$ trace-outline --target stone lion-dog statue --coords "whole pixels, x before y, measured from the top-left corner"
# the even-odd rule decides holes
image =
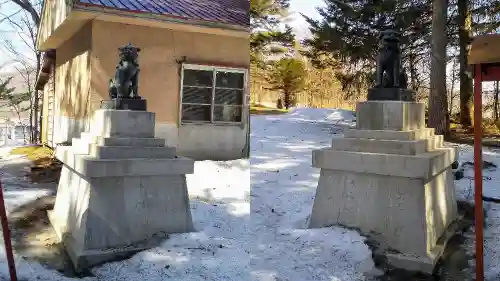
[[[133,98],[140,99],[138,91],[138,87],[139,73],[140,69],[137,61],[139,53],[142,49],[135,47],[130,42],[128,45],[118,48],[120,60],[116,67],[116,70],[114,78],[110,80],[109,87],[109,95],[111,99],[126,99]]]

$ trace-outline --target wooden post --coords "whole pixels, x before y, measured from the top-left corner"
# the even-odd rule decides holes
[[[474,68],[474,167],[475,209],[476,261],[476,281],[484,281],[484,224],[483,201],[482,197],[483,191],[482,185],[483,183],[482,168],[483,164],[482,157],[482,79],[481,64],[476,64]]]
[[[3,193],[3,187],[0,182],[0,217],[4,240],[6,256],[9,269],[10,279],[12,281],[17,281],[17,275],[16,271],[12,245],[11,242],[11,237],[7,218]]]

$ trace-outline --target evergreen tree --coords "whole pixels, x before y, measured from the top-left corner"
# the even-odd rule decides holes
[[[325,7],[317,9],[322,19],[317,20],[304,16],[309,25],[313,37],[303,42],[308,48],[306,55],[317,65],[323,67],[326,58],[326,64],[338,68],[337,75],[342,84],[344,90],[355,91],[364,85],[372,83],[373,77],[373,69],[378,51],[378,36],[380,31],[389,28],[399,30],[402,34],[401,42],[403,62],[408,62],[410,55],[418,57],[428,52],[429,47],[431,20],[431,12],[429,0],[380,0],[376,1],[370,0],[347,0],[343,1],[331,0],[325,0]],[[409,65],[410,74],[415,74],[416,65]]]
[[[287,14],[289,6],[289,0],[250,0],[250,22],[252,31],[250,38],[250,42],[251,60],[252,64],[263,67],[266,55],[277,52],[286,51],[286,48],[293,47],[294,37],[291,27],[287,26],[280,29],[281,21]],[[284,47],[282,48],[271,48],[268,46],[272,43],[277,43]]]
[[[306,78],[307,74],[305,65],[303,61],[294,58],[284,57],[270,65],[269,74],[267,78],[272,90],[280,90],[283,94],[283,102],[286,109],[288,109],[295,104],[296,94],[304,89],[306,82]]]

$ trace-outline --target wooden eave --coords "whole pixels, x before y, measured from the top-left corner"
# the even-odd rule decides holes
[[[55,66],[56,52],[55,50],[50,50],[42,54],[41,65],[40,71],[39,71],[35,85],[35,89],[38,90],[42,90],[49,79],[52,72],[52,68]]]

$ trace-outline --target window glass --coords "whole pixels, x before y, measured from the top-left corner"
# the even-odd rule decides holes
[[[245,77],[244,73],[221,70],[206,70],[184,69],[183,77],[181,121],[186,122],[242,122],[242,106],[244,102],[245,90],[244,92]]]
[[[243,103],[243,98],[244,92],[243,90],[233,89],[221,89],[215,88],[214,104],[221,105],[242,105]]]
[[[183,104],[182,107],[182,121],[205,121],[209,122],[211,119],[211,105],[197,105]]]
[[[242,73],[238,73],[221,71],[217,71],[216,74],[216,87],[230,88],[235,89],[243,89],[244,87],[244,74]]]
[[[207,70],[199,70],[185,69],[184,72],[183,86],[193,86],[208,87],[212,87],[213,85],[213,71]]]
[[[221,106],[217,105],[215,106],[214,107],[214,121],[225,122],[241,122],[242,120],[242,110],[241,106]]]
[[[213,92],[212,88],[201,88],[185,86],[183,89],[182,97],[182,101],[183,103],[198,104],[211,104],[212,102],[212,96]]]

